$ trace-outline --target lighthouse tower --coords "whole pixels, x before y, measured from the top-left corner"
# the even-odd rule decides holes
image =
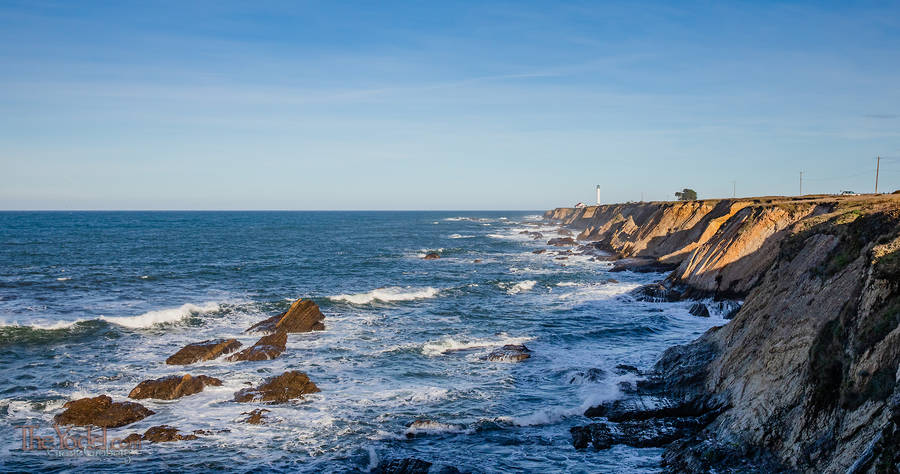
[[[596,201],[597,205],[600,205],[601,204],[600,191],[600,187],[599,183],[596,187]]]

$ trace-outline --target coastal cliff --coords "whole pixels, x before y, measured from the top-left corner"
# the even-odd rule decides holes
[[[900,196],[894,195],[842,197],[818,196],[621,204],[549,211],[546,218],[579,231],[578,239],[590,241],[619,258],[648,261],[673,267],[664,287],[680,289],[676,296],[744,297],[744,303],[728,325],[712,329],[692,344],[669,349],[632,395],[638,403],[617,402],[589,409],[587,415],[612,421],[661,419],[682,428],[663,454],[663,463],[670,471],[733,472],[756,469],[810,472],[897,472],[900,461],[900,291]],[[595,436],[607,428],[594,424],[579,432]]]

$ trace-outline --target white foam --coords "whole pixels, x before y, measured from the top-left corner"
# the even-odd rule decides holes
[[[420,434],[432,434],[455,433],[469,433],[473,431],[467,428],[463,425],[445,423],[429,420],[417,420],[404,432],[408,436],[414,436]]]
[[[427,356],[435,356],[444,354],[448,352],[459,351],[482,348],[497,347],[510,344],[520,344],[532,340],[532,337],[511,337],[504,333],[498,334],[498,339],[481,339],[459,340],[451,336],[445,336],[438,340],[425,343],[422,347],[422,353]]]
[[[507,293],[511,295],[518,294],[518,293],[531,290],[537,282],[534,280],[524,280],[526,281],[521,281],[506,287]],[[501,284],[501,288],[505,286],[504,284]]]
[[[589,395],[577,406],[564,407],[556,406],[542,409],[532,413],[523,415],[499,417],[497,421],[503,421],[518,426],[530,426],[554,424],[568,417],[580,416],[589,408],[605,402],[621,398],[622,394],[616,379],[604,384],[591,384]]]
[[[576,282],[563,281],[565,282],[560,282],[556,283],[556,286],[561,287],[571,287],[580,286],[583,284]]]
[[[125,327],[134,329],[139,328],[146,328],[154,325],[179,321],[193,314],[201,314],[216,311],[220,309],[219,303],[209,302],[198,306],[190,303],[174,308],[151,311],[135,316],[109,317],[101,315],[98,319]]]
[[[32,321],[28,323],[24,324],[17,322],[10,322],[6,321],[0,322],[0,327],[14,327],[29,328],[43,330],[56,330],[69,328],[78,323],[86,321],[84,318],[72,321],[58,321],[50,322],[41,320],[37,321]]]
[[[385,302],[410,301],[420,299],[434,298],[441,290],[431,287],[423,287],[419,288],[411,287],[385,287],[362,293],[350,294],[342,294],[328,297],[333,301],[341,301],[356,304],[368,304],[376,301]]]
[[[464,239],[476,237],[473,235],[466,235],[456,234],[456,233],[449,236],[450,239]]]
[[[377,468],[380,462],[379,458],[373,446],[370,446],[367,448],[369,457],[369,462],[365,472],[371,472]]]
[[[66,281],[71,280],[71,277],[60,277],[55,279],[58,281]]]

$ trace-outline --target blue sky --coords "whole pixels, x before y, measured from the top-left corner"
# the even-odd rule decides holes
[[[396,2],[106,2],[0,1],[0,209],[542,209],[594,200],[594,185],[601,184],[604,201],[671,199],[675,190],[691,186],[704,198],[731,196],[733,179],[739,195],[797,194],[800,170],[805,174],[804,192],[872,191],[875,155],[883,155],[881,190],[900,187],[900,3],[805,3]]]

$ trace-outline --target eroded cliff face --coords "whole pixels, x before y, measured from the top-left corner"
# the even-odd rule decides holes
[[[771,199],[632,204],[573,210],[553,210],[547,216],[585,230],[579,238],[597,240],[621,256],[654,258],[679,264],[669,279],[701,291],[725,295],[745,295],[745,303],[728,325],[711,330],[693,344],[671,349],[660,360],[647,394],[666,393],[673,406],[690,406],[694,416],[702,416],[705,429],[668,445],[663,462],[672,472],[697,471],[739,472],[753,462],[806,472],[897,472],[900,467],[900,222],[900,196],[865,196],[852,198],[817,197],[803,200]]]
[[[771,264],[781,239],[788,234],[788,229],[803,219],[831,211],[838,202],[811,197],[806,199],[771,198],[618,204],[580,208],[560,208],[546,212],[545,217],[580,231],[579,240],[595,241],[621,258],[643,258],[678,267],[671,277],[675,282],[686,284],[697,291],[725,296],[740,296],[747,293]]]

